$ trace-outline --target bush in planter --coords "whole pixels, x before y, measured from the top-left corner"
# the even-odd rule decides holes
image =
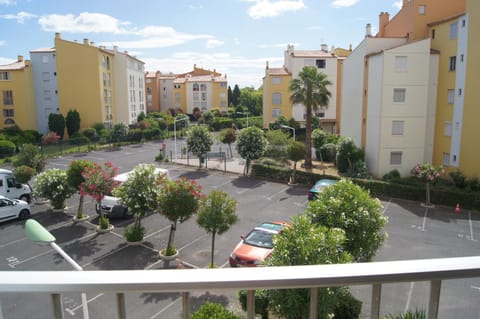
[[[65,207],[65,203],[66,199],[73,195],[75,190],[68,184],[68,180],[66,172],[62,170],[58,169],[50,169],[46,171],[41,173],[36,177],[35,184],[33,188],[34,194],[39,197],[45,198],[49,200],[54,209],[61,209]]]
[[[230,311],[220,304],[207,302],[201,306],[198,310],[193,313],[191,317],[193,319],[213,319],[211,318],[218,319],[240,319],[240,317],[236,315],[231,311]]]
[[[143,240],[145,232],[145,230],[143,226],[138,227],[130,226],[131,227],[127,227],[124,234],[125,237],[128,242],[135,242]]]
[[[269,306],[269,300],[268,291],[262,289],[255,291],[255,314],[260,315],[261,319],[269,319],[269,312],[268,308]],[[247,290],[241,290],[238,294],[238,298],[243,311],[247,311]]]
[[[101,216],[99,219],[99,225],[100,229],[108,229],[109,227],[109,221],[108,217],[105,216]]]
[[[25,165],[21,165],[21,166],[16,167],[13,171],[15,178],[18,183],[27,184],[29,183],[30,179],[34,176],[35,172],[35,170],[34,169],[30,167]]]

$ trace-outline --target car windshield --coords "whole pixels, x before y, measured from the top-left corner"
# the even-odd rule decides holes
[[[259,229],[254,229],[248,234],[244,240],[244,243],[262,248],[266,248],[271,249],[273,246],[273,236],[275,233],[270,231]]]

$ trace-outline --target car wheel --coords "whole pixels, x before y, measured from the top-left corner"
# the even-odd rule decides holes
[[[21,195],[19,199],[28,203],[30,203],[30,196],[26,194],[22,194],[24,195]]]
[[[126,219],[130,217],[130,216],[128,212],[128,208],[124,208],[122,216],[125,220]]]
[[[23,209],[19,214],[19,219],[24,220],[28,219],[30,215],[30,211],[26,209]]]

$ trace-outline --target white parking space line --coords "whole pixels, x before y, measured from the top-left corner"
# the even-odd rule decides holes
[[[413,294],[413,290],[415,283],[416,282],[412,282],[411,281],[410,286],[408,293],[407,300],[404,311],[405,313],[410,309],[411,299]]]
[[[472,212],[468,211],[469,222],[470,232],[470,240],[474,241],[478,241],[474,239],[473,224],[472,225],[471,213]]]
[[[65,308],[65,311],[69,313],[72,316],[74,316],[76,311],[83,308],[83,306],[82,304],[78,304],[78,305],[72,308]],[[89,299],[87,299],[87,304],[93,301],[94,301],[100,297],[104,295],[104,293],[101,293]]]
[[[218,185],[214,186],[213,185],[213,189],[221,188],[223,186],[230,184],[231,182],[229,179],[228,181]]]
[[[254,185],[249,188],[247,188],[241,191],[237,191],[236,193],[240,195],[252,190],[258,186],[262,185],[265,182],[261,181]]]
[[[160,315],[165,311],[169,309],[169,308],[175,304],[180,300],[183,299],[180,297],[178,298],[177,299],[173,301],[151,317],[150,318],[150,319],[154,319],[158,317]]]
[[[280,194],[285,192],[285,191],[289,189],[289,187],[286,187],[281,190],[269,196],[265,197],[266,199],[271,200],[276,196]]]
[[[423,231],[425,231],[425,227],[427,219],[428,208],[425,208],[425,212],[424,214],[422,226],[421,231],[425,232]]]

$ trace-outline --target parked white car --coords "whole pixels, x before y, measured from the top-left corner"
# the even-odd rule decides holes
[[[9,199],[1,195],[0,196],[0,222],[15,219],[21,219],[23,220],[29,218],[31,211],[30,204],[24,201],[15,199]]]
[[[102,210],[104,215],[110,218],[128,218],[132,217],[129,212],[127,207],[122,205],[119,198],[109,195],[105,195],[102,201]],[[120,183],[120,184],[126,181],[129,175],[133,172],[131,171],[124,173],[120,174],[114,177],[114,180]],[[154,174],[165,174],[168,179],[169,177],[169,173],[167,169],[159,168],[155,168]],[[97,214],[101,214],[98,205],[96,208]]]

